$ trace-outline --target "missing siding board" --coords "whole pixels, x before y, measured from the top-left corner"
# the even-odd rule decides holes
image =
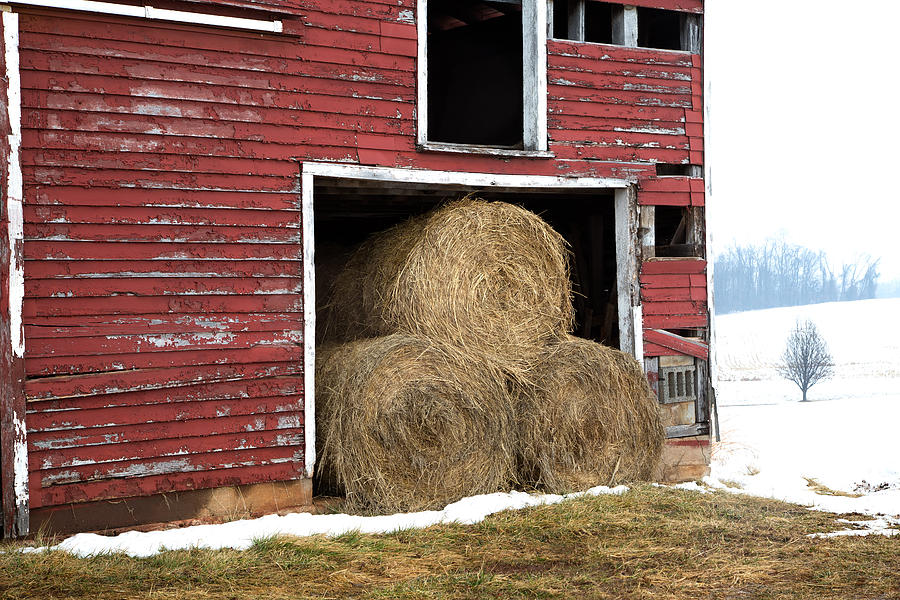
[[[585,4],[585,20],[584,29],[585,41],[598,43],[613,44],[613,6],[604,2],[590,1]]]
[[[639,47],[672,50],[686,50],[682,47],[681,24],[681,14],[675,11],[638,7],[638,43]]]
[[[656,163],[656,172],[657,176],[672,176],[695,177],[700,167],[696,165],[684,164],[678,164]]]
[[[593,0],[553,0],[553,38],[609,44],[613,44],[613,20],[614,8],[612,4]]]
[[[427,75],[428,97],[428,141],[461,144],[507,147],[523,147],[523,51],[521,3],[432,0],[428,3],[428,71]]]

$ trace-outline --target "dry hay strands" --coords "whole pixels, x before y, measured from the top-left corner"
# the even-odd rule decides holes
[[[341,341],[401,331],[454,344],[473,356],[505,366],[515,375],[530,367],[548,341],[571,330],[573,319],[568,251],[565,240],[535,213],[505,202],[489,202],[469,197],[450,203],[379,234],[364,243],[335,283],[327,326],[332,340]]]
[[[381,512],[435,509],[466,496],[507,489],[514,478],[515,444],[512,399],[500,374],[489,370],[450,347],[401,333],[324,348],[317,359],[316,415],[318,426],[320,486],[345,495],[351,509]]]
[[[567,336],[549,347],[546,355],[536,369],[533,386],[524,387],[519,399],[518,413],[520,442],[519,469],[522,480],[552,492],[564,492],[623,482],[650,479],[661,456],[664,435],[656,401],[639,364],[631,356],[589,340]]]

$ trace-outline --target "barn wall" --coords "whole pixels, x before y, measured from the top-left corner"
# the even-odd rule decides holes
[[[684,177],[655,178],[654,162],[702,164],[701,68],[698,55],[563,41],[549,41],[549,138],[553,160],[417,152],[415,147],[416,39],[414,0],[301,0],[288,6],[300,15],[281,14],[287,35],[259,34],[76,13],[24,11],[21,18],[25,193],[26,361],[32,507],[171,491],[303,477],[302,222],[297,185],[298,162],[314,160],[384,166],[474,172],[626,178],[638,182],[640,204],[702,205],[702,182]],[[698,10],[697,3],[684,1],[675,9]],[[280,0],[270,3],[290,12]]]
[[[259,140],[289,138],[296,130],[274,135],[279,92],[270,90],[260,66],[277,73],[291,42],[198,28],[71,15],[21,15],[21,52],[24,132],[26,297],[25,302],[27,395],[32,508],[99,499],[303,477],[301,222],[291,151],[283,144]]]

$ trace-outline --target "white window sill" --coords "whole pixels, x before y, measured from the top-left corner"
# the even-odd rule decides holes
[[[436,142],[426,142],[417,146],[418,151],[466,154],[474,154],[507,157],[534,158],[555,158],[554,154],[547,150],[527,150],[510,148]]]

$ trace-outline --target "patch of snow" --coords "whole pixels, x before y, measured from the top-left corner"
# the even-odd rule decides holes
[[[85,533],[75,535],[52,547],[22,548],[22,552],[64,551],[82,557],[111,553],[124,553],[133,557],[148,557],[165,550],[181,550],[194,548],[243,550],[251,547],[254,540],[280,535],[302,537],[316,535],[336,536],[355,531],[372,534],[387,533],[413,528],[421,528],[444,523],[474,524],[497,512],[558,503],[576,497],[609,494],[622,494],[629,489],[625,486],[608,487],[599,485],[586,491],[563,495],[548,494],[536,495],[516,491],[473,496],[450,504],[442,510],[379,516],[355,516],[343,514],[317,515],[306,513],[293,513],[282,516],[270,515],[255,519],[242,520],[219,524],[194,526],[171,530],[146,532],[130,531],[114,536]]]
[[[900,341],[895,324],[900,307],[900,299],[873,300],[771,309],[724,315],[717,319],[718,356],[721,378],[717,394],[722,441],[713,446],[712,475],[704,481],[708,486],[729,491],[783,500],[823,511],[880,516],[897,525],[900,521],[900,437],[896,434],[900,416]],[[794,384],[778,377],[775,368],[790,330],[798,319],[813,319],[826,341],[835,360],[835,376],[810,388],[808,403],[799,402],[801,392]],[[843,536],[892,531],[889,526],[867,525]],[[831,489],[834,494],[811,487],[816,483]]]

